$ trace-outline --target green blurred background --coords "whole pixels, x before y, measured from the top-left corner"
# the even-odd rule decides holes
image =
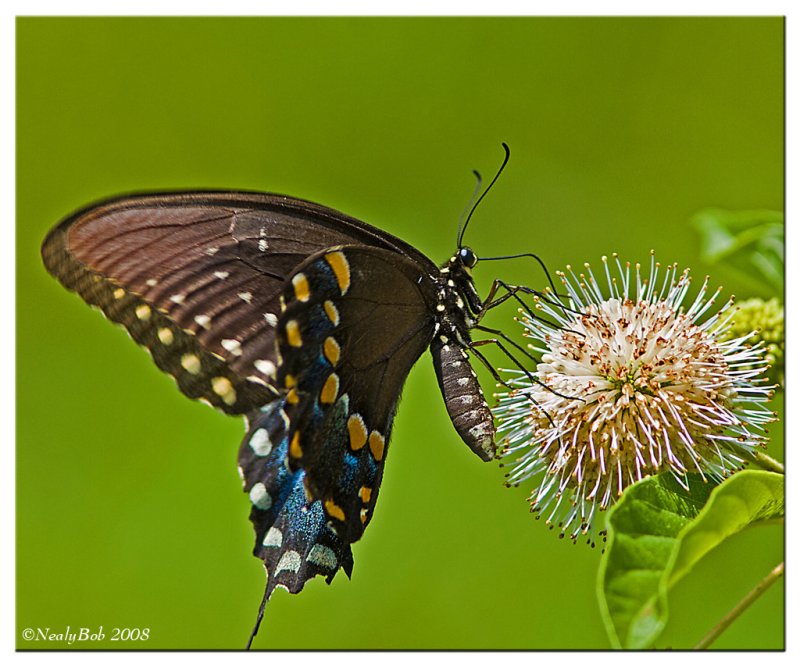
[[[783,21],[778,18],[300,18],[172,19],[19,18],[17,25],[17,432],[17,636],[23,627],[150,627],[149,648],[243,648],[264,589],[263,566],[250,554],[253,536],[235,462],[243,424],[185,399],[126,336],[50,279],[41,265],[38,246],[49,228],[68,212],[95,199],[126,191],[204,187],[270,190],[319,201],[401,236],[440,262],[452,253],[457,219],[473,188],[472,167],[490,176],[501,161],[501,140],[513,150],[509,167],[470,225],[466,240],[480,256],[535,250],[554,269],[616,251],[635,262],[655,247],[659,258],[706,272],[689,219],[699,208],[783,208]],[[527,513],[527,488],[506,490],[496,465],[479,463],[449,425],[427,353],[411,373],[398,416],[376,518],[355,551],[353,581],[340,574],[330,587],[315,578],[298,597],[276,592],[255,645],[264,648],[607,648],[594,593],[599,551],[561,541]],[[715,552],[676,591],[671,623],[659,646],[689,647],[782,558],[783,530],[774,526],[744,533]],[[721,648],[781,648],[784,640],[783,583],[773,587],[714,646]],[[541,287],[543,276],[533,265],[518,261],[483,264],[475,275],[484,294],[494,276]],[[712,282],[741,297],[760,295],[724,267],[715,266]],[[514,331],[511,306],[490,323]],[[782,459],[782,427],[776,427],[772,454]],[[96,647],[138,647],[105,642]]]

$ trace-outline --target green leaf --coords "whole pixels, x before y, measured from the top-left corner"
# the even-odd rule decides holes
[[[762,289],[764,280],[774,289],[782,290],[784,277],[784,217],[782,212],[765,210],[743,211],[728,211],[717,209],[706,209],[697,213],[691,221],[700,234],[702,257],[710,263],[725,262]]]
[[[784,475],[764,471],[747,470],[737,473],[719,486],[704,482],[699,475],[688,475],[688,492],[667,473],[644,480],[628,488],[608,516],[609,541],[599,569],[598,594],[601,610],[612,645],[616,648],[641,649],[651,646],[666,624],[668,617],[668,593],[672,586],[692,569],[695,563],[730,536],[756,523],[783,518],[784,512]]]

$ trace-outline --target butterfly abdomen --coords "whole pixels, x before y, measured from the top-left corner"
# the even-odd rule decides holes
[[[495,452],[494,438],[495,432],[492,415],[466,353],[458,341],[443,335],[433,340],[430,348],[438,380],[448,413],[456,430],[466,444],[485,462],[494,458]]]

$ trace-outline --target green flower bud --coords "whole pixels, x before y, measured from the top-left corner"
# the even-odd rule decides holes
[[[766,352],[764,357],[770,366],[767,375],[770,381],[783,387],[785,367],[784,310],[780,300],[776,297],[766,301],[760,298],[752,298],[740,303],[729,328],[723,333],[722,338],[726,340],[745,337],[748,343],[755,344],[763,342]]]

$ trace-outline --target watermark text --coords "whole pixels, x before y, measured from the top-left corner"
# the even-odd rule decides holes
[[[94,627],[73,627],[68,625],[64,627],[26,627],[21,632],[22,639],[34,647],[44,644],[55,643],[68,646],[94,644],[108,642],[147,642],[150,637],[150,627],[113,627],[107,630],[101,625]]]

